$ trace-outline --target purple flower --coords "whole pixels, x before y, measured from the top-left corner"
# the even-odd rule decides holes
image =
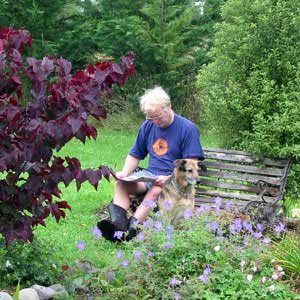
[[[241,219],[237,218],[238,219],[235,219],[233,223],[229,226],[229,229],[231,234],[235,234],[241,231],[242,229],[242,224]]]
[[[136,239],[140,241],[143,241],[145,237],[145,236],[144,232],[139,232],[137,235]]]
[[[129,265],[129,261],[128,260],[124,260],[121,262],[121,266],[125,268],[127,268]]]
[[[166,250],[170,249],[172,247],[172,243],[168,241],[166,244],[164,244],[163,248]]]
[[[123,251],[122,250],[118,250],[116,254],[116,258],[118,259],[122,258],[123,254]]]
[[[102,233],[101,230],[96,227],[95,226],[92,230],[92,234],[98,239],[100,239],[102,237]]]
[[[146,199],[143,201],[143,205],[149,208],[154,208],[156,206],[156,202],[152,200]]]
[[[152,219],[148,219],[143,222],[143,226],[146,228],[150,228],[153,223]]]
[[[175,292],[173,298],[175,300],[179,300],[180,298],[180,297],[179,293]]]
[[[174,229],[175,228],[171,225],[168,225],[165,230],[166,236],[168,240],[171,240],[173,235]]]
[[[208,276],[211,272],[210,266],[209,265],[204,269],[203,274],[204,275]]]
[[[189,219],[193,217],[193,213],[192,209],[186,209],[184,212],[184,219]]]
[[[137,260],[141,259],[143,254],[141,251],[137,250],[136,249],[133,253],[134,258]]]
[[[282,234],[285,230],[285,224],[281,222],[279,222],[275,227],[275,232],[280,234],[281,232]]]
[[[262,237],[263,235],[261,231],[255,231],[257,232],[253,232],[253,236],[257,239],[263,238]]]
[[[168,210],[171,208],[172,204],[170,200],[166,200],[164,204],[164,205],[167,211]]]
[[[263,239],[263,243],[269,244],[270,242],[271,244],[271,239],[267,237]]]
[[[221,209],[222,203],[222,199],[220,197],[216,197],[215,200],[216,208],[215,206],[216,212],[217,213],[219,213]]]
[[[197,206],[196,212],[196,216],[199,216],[205,211],[203,206],[201,204],[198,208]]]
[[[85,250],[85,246],[86,246],[84,241],[79,241],[77,244],[77,246],[78,250],[83,251]]]
[[[225,210],[229,212],[230,212],[233,206],[234,205],[230,202],[226,202],[225,206]]]
[[[174,230],[174,226],[170,225],[169,224],[166,228],[166,233],[171,234],[173,234]]]
[[[124,232],[122,231],[115,231],[113,237],[120,240],[122,239]]]
[[[244,221],[242,223],[242,227],[247,231],[250,233],[254,232],[253,231],[253,227],[252,224],[248,223],[250,222]]]
[[[203,207],[205,212],[210,212],[211,210],[211,206],[208,205],[204,205]]]
[[[209,278],[208,275],[204,275],[204,274],[200,276],[199,275],[198,280],[203,282],[204,283],[208,283],[209,282]]]
[[[178,285],[180,285],[181,281],[179,280],[175,277],[171,278],[171,279],[169,283],[169,285],[173,288],[177,286]]]
[[[214,232],[218,231],[219,227],[219,223],[215,221],[207,223],[207,227]]]
[[[161,231],[162,227],[163,227],[161,222],[157,221],[156,220],[154,224],[155,232],[158,233]]]
[[[261,231],[261,233],[264,229],[263,225],[258,223],[257,225],[256,223],[256,227],[257,231]]]
[[[147,256],[149,257],[153,257],[154,255],[155,254],[151,251],[148,251]]]

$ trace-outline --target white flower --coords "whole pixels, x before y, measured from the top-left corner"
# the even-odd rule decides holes
[[[244,260],[242,260],[240,264],[242,273],[244,270],[245,264],[246,266],[246,261]]]
[[[5,264],[6,268],[8,268],[12,267],[12,265],[8,259]]]
[[[280,266],[278,266],[277,269],[280,273],[281,272],[283,271],[283,268]]]
[[[272,276],[273,281],[274,280],[278,280],[279,278],[278,274],[277,273],[273,273]]]
[[[221,247],[218,245],[213,248],[215,250],[213,251],[217,251],[216,252],[220,250]]]
[[[273,291],[275,290],[275,286],[273,285],[272,285],[268,287],[268,290],[272,292]]]
[[[253,277],[253,275],[252,274],[248,274],[247,277],[247,279],[250,283],[252,281]]]
[[[267,279],[265,276],[261,278],[261,282],[264,283],[268,280]]]

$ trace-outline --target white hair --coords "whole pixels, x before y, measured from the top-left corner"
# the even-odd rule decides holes
[[[140,99],[140,107],[143,112],[146,113],[152,110],[154,104],[155,105],[160,105],[164,107],[170,105],[171,103],[169,95],[164,91],[162,87],[158,86],[156,86],[152,89],[148,89]]]

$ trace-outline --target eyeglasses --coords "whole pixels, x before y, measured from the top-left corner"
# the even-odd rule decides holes
[[[159,114],[153,117],[147,117],[147,115],[145,119],[151,121],[159,119],[162,117],[163,111],[165,111],[166,107],[164,107]]]

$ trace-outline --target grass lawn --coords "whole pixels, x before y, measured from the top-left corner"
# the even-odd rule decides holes
[[[92,186],[87,183],[83,184],[78,193],[74,182],[66,188],[62,185],[62,199],[68,201],[72,208],[72,211],[66,211],[66,218],[57,223],[54,218],[50,217],[46,220],[47,227],[38,226],[35,230],[35,236],[44,239],[54,251],[57,259],[62,265],[67,264],[71,264],[78,260],[87,259],[92,261],[98,267],[104,267],[116,251],[116,245],[106,241],[104,239],[96,240],[91,232],[98,220],[97,214],[97,210],[105,204],[110,203],[113,193],[114,181],[109,182],[104,179],[99,183],[97,192]],[[100,165],[110,166],[113,170],[120,170],[130,147],[134,141],[137,129],[129,129],[122,131],[113,131],[103,127],[99,129],[97,141],[87,140],[86,144],[82,144],[79,140],[75,140],[62,149],[59,153],[62,157],[67,156],[75,157],[79,158],[84,168],[96,168]],[[204,134],[201,137],[201,142],[203,146],[216,146],[214,137]],[[76,246],[78,241],[83,241],[87,244],[85,251],[79,251]],[[142,166],[147,165],[144,161]]]

